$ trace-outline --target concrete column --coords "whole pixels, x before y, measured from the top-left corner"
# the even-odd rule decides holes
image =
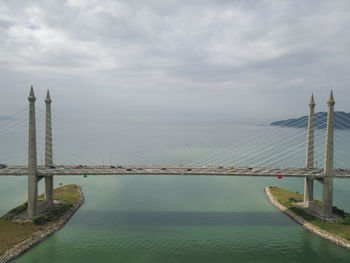
[[[46,121],[45,142],[45,167],[49,167],[54,164],[53,163],[53,159],[52,138],[52,133],[51,112],[51,103],[52,101],[50,97],[49,91],[47,91],[47,95],[45,100],[46,106]],[[53,176],[45,176],[45,191],[46,197],[47,207],[50,211],[53,208],[54,204],[53,192],[54,188],[53,181]]]
[[[333,200],[333,149],[334,127],[334,106],[335,102],[333,98],[333,93],[331,90],[330,96],[328,102],[328,116],[327,120],[326,143],[325,154],[324,169],[323,192],[323,200],[322,215],[321,213],[322,219],[327,219],[332,218],[333,212],[332,214]]]
[[[38,187],[37,180],[38,182],[37,173],[37,159],[36,138],[36,134],[35,111],[35,101],[36,99],[34,95],[33,87],[31,87],[30,94],[28,98],[29,102],[29,133],[28,156],[28,206],[27,211],[29,219],[30,218],[38,215]]]
[[[312,93],[311,99],[309,105],[310,109],[308,119],[308,131],[307,142],[306,163],[306,168],[314,168],[314,111],[315,105],[313,95]],[[309,202],[313,200],[313,179],[309,177],[310,178],[306,177],[305,179],[304,194],[304,202],[306,207],[309,207]]]

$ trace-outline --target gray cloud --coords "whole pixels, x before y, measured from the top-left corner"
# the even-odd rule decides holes
[[[1,1],[0,6],[0,76],[2,80],[2,97],[6,98],[0,105],[1,112],[14,111],[25,104],[29,86],[34,83],[38,95],[49,87],[57,106],[67,110],[73,110],[80,114],[96,112],[96,116],[112,112],[152,114],[197,113],[268,119],[305,113],[309,95],[314,92],[320,106],[319,110],[324,110],[330,87],[334,89],[338,110],[350,111],[350,107],[345,98],[349,96],[350,37],[348,33],[350,6],[349,1],[310,1],[301,3],[293,1],[110,1],[89,0],[91,1]],[[73,107],[74,102],[84,104],[85,100],[90,106]],[[23,97],[22,101],[12,102],[19,94]]]

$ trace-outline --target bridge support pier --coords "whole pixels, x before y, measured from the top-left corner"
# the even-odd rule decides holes
[[[305,207],[309,208],[310,206],[310,202],[313,201],[313,190],[314,180],[311,178],[307,178],[306,176],[304,186],[304,203]]]
[[[36,135],[35,112],[35,101],[36,99],[34,94],[33,87],[31,87],[30,94],[28,98],[29,102],[29,133],[28,156],[28,202],[27,213],[29,218],[31,218],[38,215],[38,187],[37,164],[37,158],[36,139]]]
[[[321,219],[326,220],[331,220],[333,217],[333,178],[329,177],[325,177],[323,181],[323,204],[321,214]]]
[[[47,95],[45,100],[46,106],[46,121],[45,142],[45,167],[50,168],[53,164],[53,159],[52,138],[52,133],[51,112],[51,103],[52,101],[50,97],[49,91],[47,91]],[[54,207],[54,201],[53,192],[54,190],[53,175],[51,176],[45,176],[45,193],[47,205],[47,209],[50,210]]]

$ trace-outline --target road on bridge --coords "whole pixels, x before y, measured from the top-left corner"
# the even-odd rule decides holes
[[[138,166],[134,165],[126,166],[88,166],[78,165],[76,166],[60,166],[49,168],[42,166],[37,167],[38,176],[57,175],[65,176],[76,175],[201,175],[224,176],[263,176],[274,177],[281,175],[284,177],[311,177],[317,179],[323,177],[323,169],[315,168],[290,168],[284,167],[280,168],[266,167],[241,167],[205,166],[163,166]],[[28,168],[25,166],[8,166],[10,167],[0,169],[0,176],[24,176],[28,175]],[[334,169],[334,178],[350,178],[350,169]]]

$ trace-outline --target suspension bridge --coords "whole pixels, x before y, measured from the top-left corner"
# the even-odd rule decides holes
[[[319,155],[315,150],[316,141],[324,140],[324,135],[316,130],[314,126],[314,113],[315,103],[312,95],[309,106],[308,124],[306,146],[306,161],[304,155],[299,157],[295,160],[295,149],[301,145],[290,146],[284,145],[285,141],[294,139],[304,134],[297,132],[293,134],[288,134],[288,138],[283,138],[279,141],[267,134],[262,136],[275,140],[270,147],[266,147],[262,142],[250,139],[240,143],[246,147],[245,152],[233,152],[232,149],[219,151],[204,158],[199,161],[183,165],[170,164],[166,165],[153,164],[127,165],[54,165],[53,158],[53,139],[51,105],[52,101],[48,90],[45,101],[46,105],[45,114],[45,165],[38,165],[37,157],[36,122],[35,98],[33,87],[31,87],[29,98],[29,112],[28,165],[22,165],[16,164],[0,167],[0,176],[28,176],[28,219],[36,216],[42,211],[38,204],[38,181],[45,179],[45,210],[49,211],[54,207],[53,196],[53,185],[54,176],[95,175],[189,175],[223,176],[290,177],[305,177],[304,204],[305,208],[314,209],[314,202],[313,196],[314,180],[323,185],[322,206],[318,212],[321,219],[326,220],[333,220],[332,210],[333,206],[333,178],[350,178],[350,169],[345,167],[337,169],[333,167],[334,151],[334,100],[332,90],[328,102],[328,108],[324,157],[324,168],[315,167],[315,156]],[[251,165],[241,165],[246,155],[260,154],[266,158]],[[284,162],[290,165],[281,167],[271,164],[279,164]],[[293,163],[282,161],[287,159],[294,159]],[[266,151],[272,149],[269,155],[265,155]],[[304,167],[300,163],[301,159],[305,163]],[[281,146],[286,147],[276,152]],[[19,129],[14,124],[13,129]],[[265,150],[259,152],[259,147]],[[225,165],[218,165],[221,161]]]

